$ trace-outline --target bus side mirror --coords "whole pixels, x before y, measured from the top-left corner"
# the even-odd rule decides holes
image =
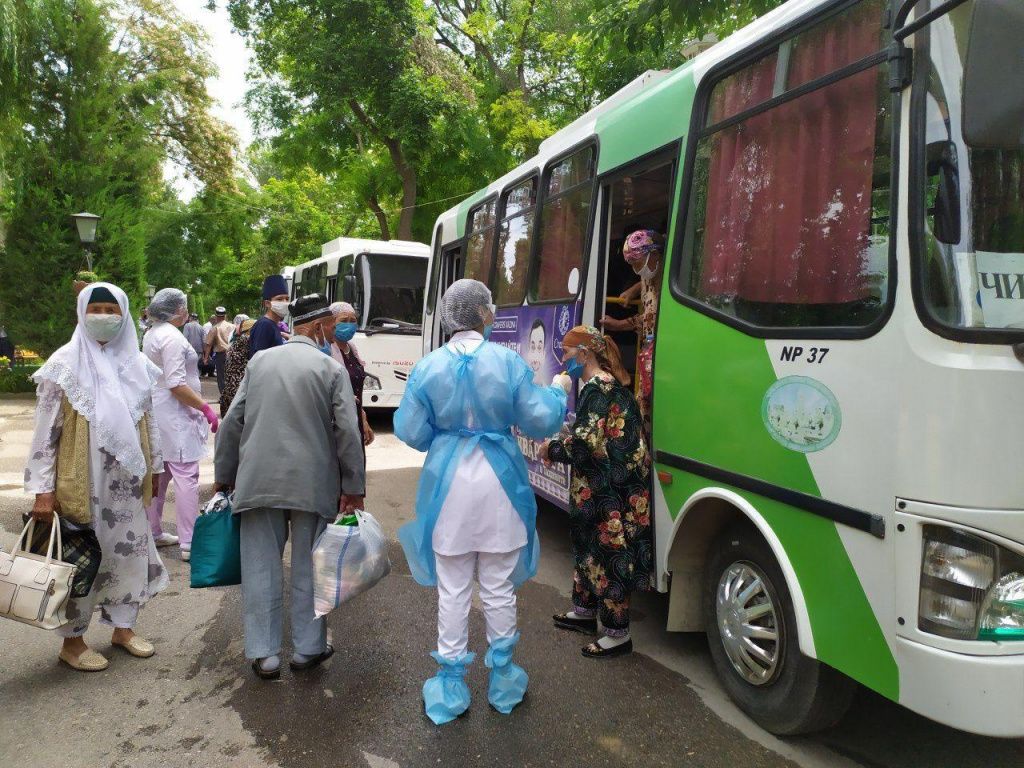
[[[963,130],[965,142],[972,148],[1014,150],[1024,147],[1024,88],[1021,83],[1020,73],[1024,72],[1024,4],[1019,0],[977,0],[973,12],[964,70]]]
[[[356,279],[354,275],[346,275],[343,277],[342,290],[342,297],[345,302],[352,304],[354,304],[356,300]]]
[[[938,184],[933,212],[933,234],[942,243],[953,245],[959,244],[962,238],[961,221],[959,164],[956,148],[953,142],[943,142],[929,145],[929,176],[938,176]],[[935,153],[939,156],[932,160]]]

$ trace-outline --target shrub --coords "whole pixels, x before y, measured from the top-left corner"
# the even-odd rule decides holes
[[[29,377],[42,366],[40,365],[18,365],[11,368],[0,368],[0,393],[34,393],[36,388],[35,384]]]

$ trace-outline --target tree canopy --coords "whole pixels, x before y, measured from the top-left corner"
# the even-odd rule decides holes
[[[255,53],[246,101],[258,138],[243,152],[230,128],[215,118],[206,82],[215,73],[202,25],[180,14],[173,0],[0,0],[0,272],[0,320],[18,341],[46,353],[67,339],[72,323],[70,282],[85,260],[68,216],[85,208],[103,216],[94,255],[97,274],[122,284],[137,306],[147,284],[183,288],[198,313],[223,303],[231,313],[258,310],[260,284],[267,273],[316,257],[323,242],[343,235],[428,241],[437,214],[536,152],[540,142],[645,71],[679,66],[684,42],[714,32],[724,35],[782,0],[222,0],[235,27]],[[166,176],[173,167],[196,192],[185,199]]]

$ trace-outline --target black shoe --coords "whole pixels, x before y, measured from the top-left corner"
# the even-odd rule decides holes
[[[589,658],[612,658],[630,654],[634,650],[631,638],[624,643],[608,649],[603,648],[596,643],[592,643],[582,649],[582,656]]]
[[[280,678],[280,665],[272,670],[265,670],[261,667],[259,658],[252,661],[252,669],[257,675],[259,677],[264,680],[275,680]]]
[[[319,665],[324,661],[328,659],[333,655],[335,650],[332,645],[327,644],[326,650],[322,653],[304,662],[289,661],[290,668],[295,671],[300,671],[309,669]]]
[[[593,617],[589,618],[579,617],[570,617],[565,613],[554,615],[552,618],[556,627],[566,630],[592,634],[597,632],[597,619]]]

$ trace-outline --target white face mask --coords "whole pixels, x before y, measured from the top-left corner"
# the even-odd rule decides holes
[[[638,273],[641,278],[645,280],[649,280],[653,278],[657,272],[657,266],[655,269],[651,269],[648,262],[646,262],[642,268]]]
[[[270,304],[271,310],[282,319],[286,318],[289,314],[287,301],[271,301]]]
[[[90,337],[99,342],[103,343],[108,342],[116,336],[120,329],[123,323],[123,317],[118,315],[92,313],[94,314],[86,314],[84,321],[86,331]]]

